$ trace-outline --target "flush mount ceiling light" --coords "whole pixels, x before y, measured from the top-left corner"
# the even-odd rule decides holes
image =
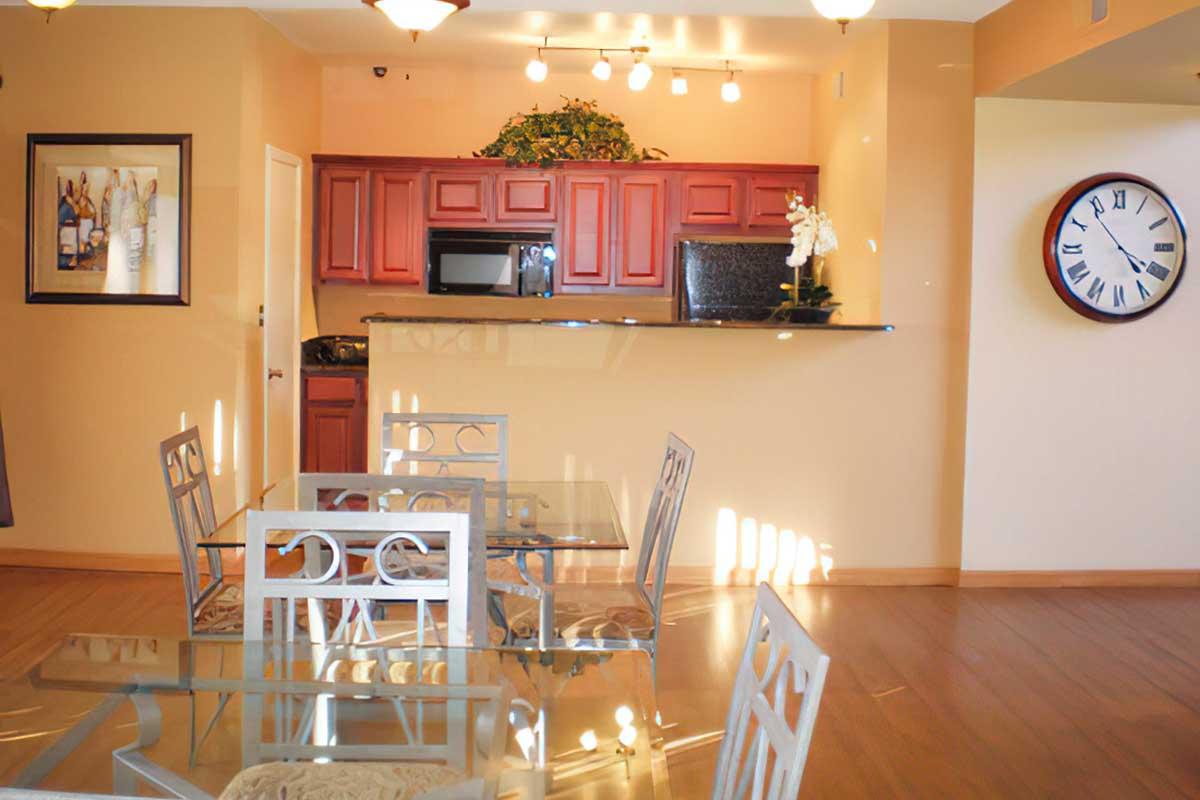
[[[449,16],[470,6],[470,0],[362,0],[363,3],[384,13],[394,25],[411,33],[414,43],[420,33],[431,31],[443,22]]]
[[[841,27],[844,35],[846,31],[846,27],[851,21],[860,19],[872,10],[876,0],[812,0],[814,6],[820,15],[837,22]]]
[[[62,10],[73,5],[76,0],[26,0],[30,5],[45,12],[47,16],[47,22],[49,22],[51,15],[56,11]]]
[[[592,69],[592,75],[599,80],[606,81],[611,78],[612,68],[610,61],[604,54],[604,50],[600,50],[599,57]]]

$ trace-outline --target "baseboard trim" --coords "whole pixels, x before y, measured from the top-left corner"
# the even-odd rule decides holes
[[[806,585],[851,586],[957,586],[960,571],[955,568],[862,568],[858,569],[832,569],[827,577],[820,573],[815,573]],[[720,575],[711,567],[677,566],[668,568],[667,581],[671,585],[722,586],[755,586],[762,581],[754,570],[735,570],[727,575]],[[635,580],[635,567],[631,566],[571,566],[556,569],[556,579],[566,582],[630,582]]]
[[[179,555],[122,554],[26,549],[18,548],[0,548],[0,567],[12,567],[88,571],[164,574],[181,574]],[[243,573],[241,558],[231,553],[222,553],[224,571],[229,575],[239,575]],[[207,559],[201,558],[199,562],[202,574],[208,572]]]
[[[1153,587],[1166,588],[1177,587],[1200,588],[1200,570],[1080,570],[1076,571],[961,571],[959,586],[965,588],[1079,588],[1102,587]]]

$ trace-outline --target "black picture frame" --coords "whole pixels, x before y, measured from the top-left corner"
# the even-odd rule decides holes
[[[190,306],[191,181],[192,134],[105,134],[83,133],[29,133],[27,138],[26,189],[26,267],[25,298],[27,304],[142,305]],[[173,294],[138,293],[134,294],[64,291],[35,289],[37,229],[36,222],[39,204],[47,201],[38,195],[36,181],[38,147],[54,145],[113,147],[122,145],[139,146],[149,145],[174,146],[178,148],[179,190],[178,215],[178,291]]]

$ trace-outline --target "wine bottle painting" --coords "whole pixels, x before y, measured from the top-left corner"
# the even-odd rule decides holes
[[[147,260],[153,262],[158,238],[158,167],[79,167],[59,166],[57,170],[58,194],[58,252],[57,269],[64,271],[86,271],[101,272],[113,269],[125,269],[132,272],[139,272]]]

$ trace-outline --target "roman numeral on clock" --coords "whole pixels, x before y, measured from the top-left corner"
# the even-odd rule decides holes
[[[1154,250],[1157,253],[1171,253],[1175,252],[1175,243],[1155,243]]]
[[[1106,284],[1100,277],[1095,277],[1091,285],[1087,291],[1087,298],[1095,304],[1100,304]]]
[[[1121,308],[1126,305],[1125,298],[1125,291],[1122,285],[1117,284],[1113,286],[1113,302],[1114,308]]]
[[[1161,281],[1166,281],[1170,274],[1170,270],[1167,268],[1157,263],[1152,261],[1146,271],[1152,276]]]
[[[1150,225],[1149,228],[1152,231],[1160,227],[1168,222],[1169,217],[1163,217]]]
[[[1126,190],[1120,189],[1122,190],[1113,190],[1114,194],[1114,199],[1113,206],[1114,210],[1122,210],[1126,208]]]
[[[1085,261],[1081,261],[1067,270],[1068,275],[1073,284],[1077,284],[1090,274],[1087,265]]]
[[[1083,252],[1083,244],[1064,244],[1062,248],[1063,255],[1081,255]]]
[[[1081,223],[1072,216],[1070,222],[1080,228],[1081,232],[1086,232],[1089,227],[1085,224]]]

